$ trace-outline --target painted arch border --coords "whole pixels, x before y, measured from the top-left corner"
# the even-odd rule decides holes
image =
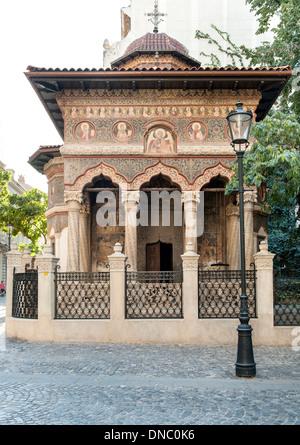
[[[65,184],[65,191],[82,191],[86,185],[90,184],[94,178],[102,174],[109,177],[115,183],[123,187],[133,190],[139,190],[142,185],[150,180],[155,175],[162,174],[170,178],[173,182],[178,184],[182,190],[191,190],[195,191],[199,190],[213,178],[219,175],[229,180],[233,177],[234,173],[231,169],[220,161],[216,164],[205,168],[203,172],[196,177],[191,184],[187,178],[178,168],[167,164],[160,160],[144,169],[144,171],[139,173],[130,181],[123,175],[117,172],[116,168],[108,164],[106,164],[102,159],[99,164],[88,169],[75,180],[73,184]]]

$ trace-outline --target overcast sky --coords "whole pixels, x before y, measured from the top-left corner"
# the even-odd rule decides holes
[[[0,71],[1,86],[0,127],[0,159],[7,167],[15,170],[15,179],[24,174],[27,183],[42,190],[47,191],[46,177],[36,172],[28,163],[29,157],[42,145],[51,145],[62,144],[62,140],[36,94],[24,74],[29,65],[48,68],[101,68],[103,64],[103,43],[106,38],[112,43],[121,39],[120,8],[129,5],[131,0],[84,0],[52,0],[48,2],[40,0],[21,0],[7,1],[1,0],[0,5],[0,36],[1,48]]]

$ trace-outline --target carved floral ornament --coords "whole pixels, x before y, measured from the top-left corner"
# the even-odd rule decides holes
[[[171,181],[179,185],[181,190],[192,191],[198,191],[213,178],[220,175],[228,180],[230,180],[234,172],[232,172],[228,166],[226,166],[219,161],[216,165],[208,167],[195,179],[193,183],[190,183],[185,175],[181,173],[179,169],[173,166],[168,165],[160,160],[153,165],[146,167],[143,172],[137,174],[130,183],[124,176],[118,173],[114,167],[108,165],[102,161],[96,166],[90,168],[72,184],[66,185],[65,198],[65,202],[72,201],[77,201],[82,203],[82,192],[81,192],[86,185],[90,184],[95,177],[102,175],[110,178],[113,183],[117,184],[121,188],[131,190],[139,190],[143,184],[149,182],[151,178],[160,174],[164,175],[171,179]]]

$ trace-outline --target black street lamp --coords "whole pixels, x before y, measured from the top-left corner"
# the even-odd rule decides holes
[[[240,245],[241,267],[241,291],[240,317],[239,315],[240,324],[237,329],[238,333],[238,346],[236,368],[236,375],[240,377],[254,377],[256,374],[256,365],[254,361],[252,339],[252,329],[249,323],[248,299],[246,293],[245,255],[244,213],[244,199],[243,158],[244,154],[249,144],[248,140],[253,116],[251,110],[243,111],[242,104],[239,100],[236,105],[237,109],[230,112],[227,117],[232,141],[231,143],[237,155],[238,163],[239,191],[240,223]]]
[[[13,225],[10,222],[7,226],[8,230],[8,251],[10,251],[11,245],[11,238]]]

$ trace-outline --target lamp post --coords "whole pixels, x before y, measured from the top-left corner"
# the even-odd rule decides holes
[[[244,197],[243,158],[245,151],[249,144],[248,140],[253,116],[251,110],[243,111],[242,104],[239,100],[236,105],[237,109],[230,112],[227,117],[232,141],[231,143],[237,155],[238,163],[239,193],[240,221],[240,246],[241,268],[241,290],[240,317],[239,315],[240,324],[237,329],[238,333],[238,346],[236,368],[236,375],[240,377],[254,377],[256,374],[256,365],[254,361],[252,341],[252,329],[249,323],[248,299],[246,293],[245,257],[244,211]]]
[[[12,227],[13,227],[11,223],[10,222],[7,226],[8,230],[8,251],[10,251],[11,245],[11,241]]]

